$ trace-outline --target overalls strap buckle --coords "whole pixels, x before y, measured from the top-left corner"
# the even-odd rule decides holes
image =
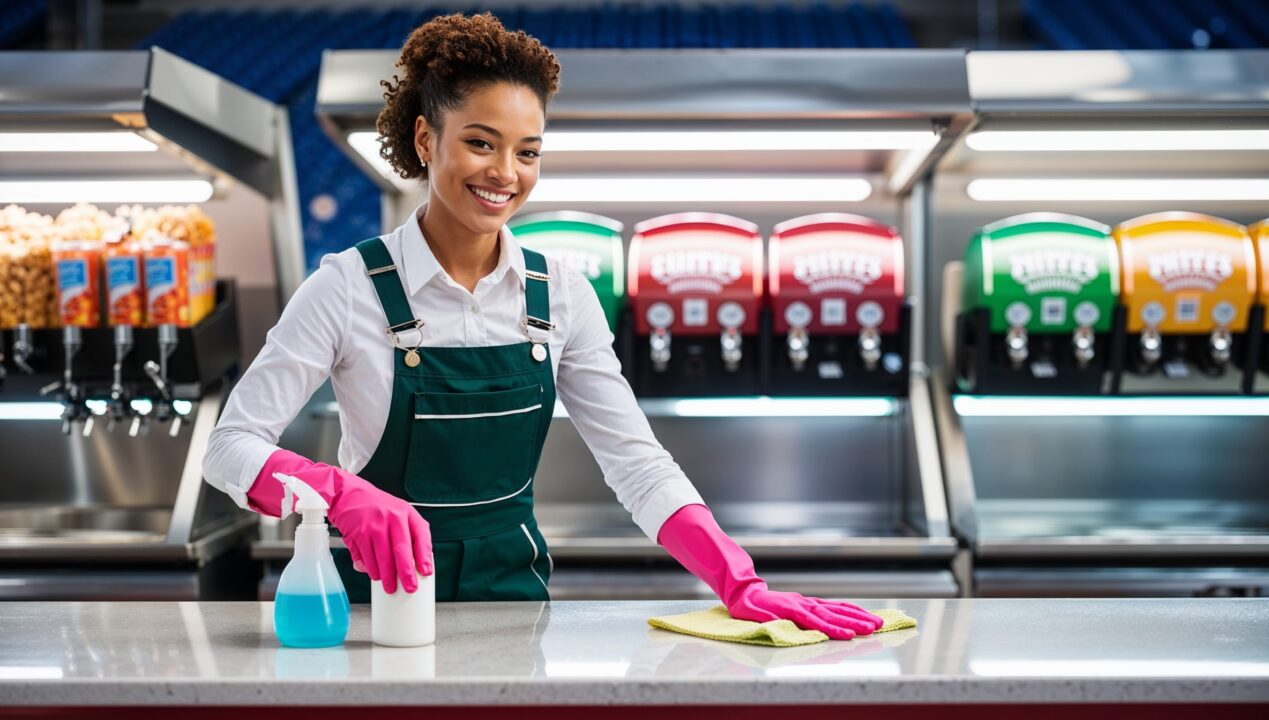
[[[412,319],[401,323],[387,326],[385,330],[386,334],[390,336],[394,336],[402,332],[420,329],[425,324],[423,320],[419,319]]]
[[[532,270],[526,269],[526,278],[538,281],[547,282],[550,280],[549,274],[539,272]]]
[[[544,330],[548,332],[552,331],[555,327],[553,323],[527,314],[524,323],[527,327],[531,327],[537,329]]]
[[[379,274],[395,271],[396,269],[395,264],[385,266],[366,270],[367,274],[372,277]]]

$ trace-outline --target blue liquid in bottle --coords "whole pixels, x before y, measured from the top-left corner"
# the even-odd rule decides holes
[[[275,599],[275,630],[280,644],[291,647],[308,648],[327,647],[341,644],[345,639],[349,626],[349,601],[346,593],[341,588],[340,592],[322,595],[278,593]]]

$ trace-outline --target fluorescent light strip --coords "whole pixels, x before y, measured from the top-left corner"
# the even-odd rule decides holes
[[[925,147],[937,141],[937,135],[928,131],[794,131],[712,132],[700,131],[678,132],[662,131],[616,132],[559,131],[545,133],[543,141],[543,152],[652,152],[683,151],[687,152],[752,151],[902,150]]]
[[[63,407],[60,403],[48,402],[0,402],[0,420],[60,420],[63,412]]]
[[[640,404],[648,414],[682,417],[881,417],[893,415],[896,409],[895,401],[887,398],[783,398],[758,397],[754,398],[698,398],[665,400],[651,399],[641,400]]]
[[[157,146],[135,133],[124,131],[114,132],[70,132],[50,133],[0,132],[0,152],[152,152],[157,150]]]
[[[0,203],[35,204],[56,204],[81,202],[104,203],[193,203],[204,202],[212,197],[213,185],[205,180],[119,180],[87,181],[13,180],[0,181]]]
[[[767,177],[727,178],[642,177],[638,178],[549,178],[541,180],[527,202],[568,202],[572,203],[599,202],[621,203],[628,202],[713,202],[730,203],[767,202],[857,202],[868,198],[872,192],[871,182],[861,178],[789,178]]]
[[[1122,178],[1118,179],[1086,178],[1043,179],[1039,178],[980,178],[970,181],[966,190],[968,196],[975,201],[990,202],[1024,201],[1030,202],[1097,201],[1269,201],[1269,179],[1166,179]]]
[[[1069,397],[1065,398],[1045,397],[1009,397],[958,395],[953,400],[955,411],[965,417],[1107,417],[1130,416],[1269,416],[1269,397]]]
[[[1161,151],[1269,150],[1269,130],[1248,129],[1244,130],[1175,130],[1157,131],[1139,130],[1107,131],[982,131],[971,133],[965,141],[970,149],[986,152]]]

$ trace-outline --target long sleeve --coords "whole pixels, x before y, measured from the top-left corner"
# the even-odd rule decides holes
[[[678,465],[656,439],[629,385],[620,372],[620,364],[612,348],[613,338],[593,287],[579,271],[564,272],[572,325],[561,356],[556,382],[558,395],[578,431],[595,457],[607,483],[644,533],[655,542],[662,524],[681,507],[704,502]]]
[[[317,271],[304,282],[285,307],[277,324],[269,331],[264,347],[230,394],[220,420],[210,437],[203,465],[204,478],[213,486],[226,493],[241,507],[248,508],[247,493],[267,460],[278,448],[276,444],[280,436],[341,359],[349,322],[349,285],[346,272],[334,256],[327,256]]]

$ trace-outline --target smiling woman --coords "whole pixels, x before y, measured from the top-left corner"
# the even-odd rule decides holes
[[[402,177],[426,182],[428,200],[394,231],[325,258],[288,304],[258,357],[237,384],[208,446],[205,477],[244,506],[277,516],[283,495],[275,471],[299,478],[322,494],[348,549],[333,554],[352,602],[367,599],[372,581],[415,592],[419,575],[433,575],[439,601],[546,600],[553,562],[534,517],[535,478],[557,396],[603,471],[605,480],[645,534],[716,592],[734,618],[758,621],[786,618],[839,640],[875,631],[883,621],[857,606],[769,590],[746,553],[723,533],[689,480],[653,435],[612,350],[613,337],[594,289],[583,274],[521,246],[505,223],[523,204],[537,183],[547,103],[559,86],[560,66],[551,52],[523,32],[509,32],[491,15],[437,17],[414,31],[405,44],[378,123],[382,156]],[[340,409],[339,468],[311,462],[274,444],[325,378],[330,377]]]
[[[495,17],[487,13],[468,17],[458,14],[438,17],[416,29],[405,43],[397,67],[403,74],[384,82],[386,105],[377,122],[382,144],[380,154],[403,178],[427,181],[429,201],[422,221],[424,233],[443,266],[473,268],[474,275],[453,278],[470,290],[496,263],[495,246],[499,229],[524,203],[537,182],[546,105],[559,86],[560,65],[551,51],[523,31],[508,32]]]

